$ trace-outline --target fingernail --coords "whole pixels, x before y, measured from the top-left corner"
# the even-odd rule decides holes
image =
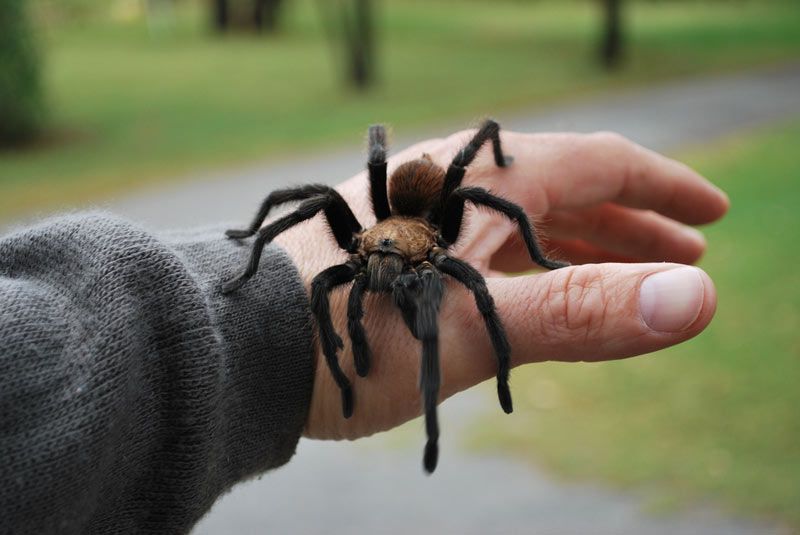
[[[691,267],[682,267],[653,274],[645,278],[641,285],[640,292],[640,311],[645,322],[653,330],[664,332],[678,332],[684,330],[694,322],[702,308],[704,297],[704,285],[698,269]]]

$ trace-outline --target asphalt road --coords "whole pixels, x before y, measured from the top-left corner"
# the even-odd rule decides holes
[[[706,505],[667,516],[653,516],[645,511],[646,496],[614,492],[602,486],[561,482],[535,468],[502,458],[472,455],[459,446],[459,433],[477,412],[493,410],[503,417],[492,398],[472,391],[447,401],[440,411],[443,430],[441,462],[434,477],[423,476],[420,461],[424,433],[419,421],[406,429],[353,443],[324,443],[302,440],[294,460],[279,470],[233,488],[194,529],[195,535],[226,533],[457,533],[461,534],[524,533],[751,534],[782,533],[780,527],[730,516]],[[552,108],[548,112],[516,113],[497,117],[505,128],[526,131],[570,130],[575,131],[615,130],[642,144],[661,151],[672,151],[738,131],[800,115],[800,63],[755,73],[686,80],[652,88],[622,92],[606,98]],[[247,221],[263,195],[277,187],[311,181],[335,184],[363,169],[362,138],[356,138],[343,149],[292,161],[266,162],[244,168],[190,177],[185,181],[145,190],[105,203],[109,209],[155,228],[202,225],[215,221]],[[466,125],[454,124],[395,140],[398,146],[461,129]]]

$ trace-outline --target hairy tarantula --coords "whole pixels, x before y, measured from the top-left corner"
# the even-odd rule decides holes
[[[533,229],[523,209],[478,187],[460,187],[466,170],[486,141],[491,141],[495,164],[501,168],[510,165],[512,158],[502,153],[498,123],[487,119],[470,141],[454,158],[446,171],[425,154],[398,167],[390,177],[391,190],[387,193],[386,132],[382,125],[370,126],[368,134],[368,169],[372,207],[378,223],[365,230],[340,194],[329,186],[314,184],[274,191],[264,201],[248,230],[227,230],[227,237],[239,239],[256,235],[249,260],[243,272],[222,286],[224,294],[235,291],[255,274],[263,247],[283,231],[323,211],[337,244],[351,256],[345,263],[327,268],[313,279],[311,287],[311,306],[318,324],[320,341],[327,365],[341,392],[344,418],[351,417],[353,410],[353,396],[350,381],[340,367],[336,352],[344,346],[332,324],[328,295],[334,288],[353,281],[347,308],[348,326],[357,375],[365,377],[369,370],[371,353],[361,321],[364,315],[363,298],[366,292],[390,293],[411,333],[422,345],[420,384],[423,399],[427,440],[424,453],[424,469],[431,474],[437,465],[439,432],[436,409],[440,384],[440,373],[437,317],[444,292],[443,273],[463,284],[473,293],[477,307],[483,318],[498,362],[497,388],[500,404],[506,413],[512,413],[512,401],[508,383],[510,364],[510,345],[483,276],[469,264],[447,254],[461,232],[465,202],[492,209],[516,222],[531,258],[546,269],[557,269],[568,264],[546,258],[538,246]],[[290,201],[304,201],[296,210],[263,227],[263,222],[273,207]]]

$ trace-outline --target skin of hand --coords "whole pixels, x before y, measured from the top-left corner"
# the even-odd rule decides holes
[[[691,226],[715,221],[724,215],[730,205],[726,195],[690,168],[611,133],[579,134],[528,134],[502,132],[503,151],[515,157],[512,166],[500,169],[493,164],[490,147],[484,147],[465,175],[464,185],[478,185],[522,206],[535,225],[540,241],[550,257],[569,261],[574,265],[551,272],[508,276],[535,269],[513,223],[490,211],[469,208],[464,230],[452,252],[483,272],[510,340],[513,366],[550,360],[574,362],[613,360],[649,353],[684,341],[700,333],[710,323],[716,307],[716,293],[711,279],[700,269],[684,265],[698,261],[707,246],[702,234]],[[353,383],[355,408],[353,416],[344,420],[338,391],[316,342],[317,364],[311,405],[305,430],[306,437],[322,439],[355,439],[394,427],[422,414],[418,378],[421,351],[387,294],[366,294],[364,324],[372,353],[371,368],[366,379],[356,376],[346,326],[347,283],[330,294],[333,324],[346,344],[338,359]],[[440,401],[493,376],[497,365],[484,324],[470,292],[449,279],[439,318],[442,379]],[[319,216],[284,233],[276,240],[293,258],[307,287],[318,272],[347,258],[332,238],[323,217]],[[463,131],[444,139],[428,140],[389,159],[389,173],[400,164],[428,152],[444,168],[475,131]],[[374,224],[365,171],[337,187],[365,228]]]

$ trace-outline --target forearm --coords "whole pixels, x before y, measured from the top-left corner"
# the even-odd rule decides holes
[[[222,296],[218,284],[241,267],[249,248],[224,239],[220,232],[165,235],[159,239],[127,223],[100,215],[66,217],[9,236],[0,241],[0,454],[0,508],[13,532],[186,532],[220,494],[237,481],[285,463],[292,454],[306,418],[313,380],[312,339],[304,288],[291,261],[278,247],[266,250],[258,275],[234,295]]]

